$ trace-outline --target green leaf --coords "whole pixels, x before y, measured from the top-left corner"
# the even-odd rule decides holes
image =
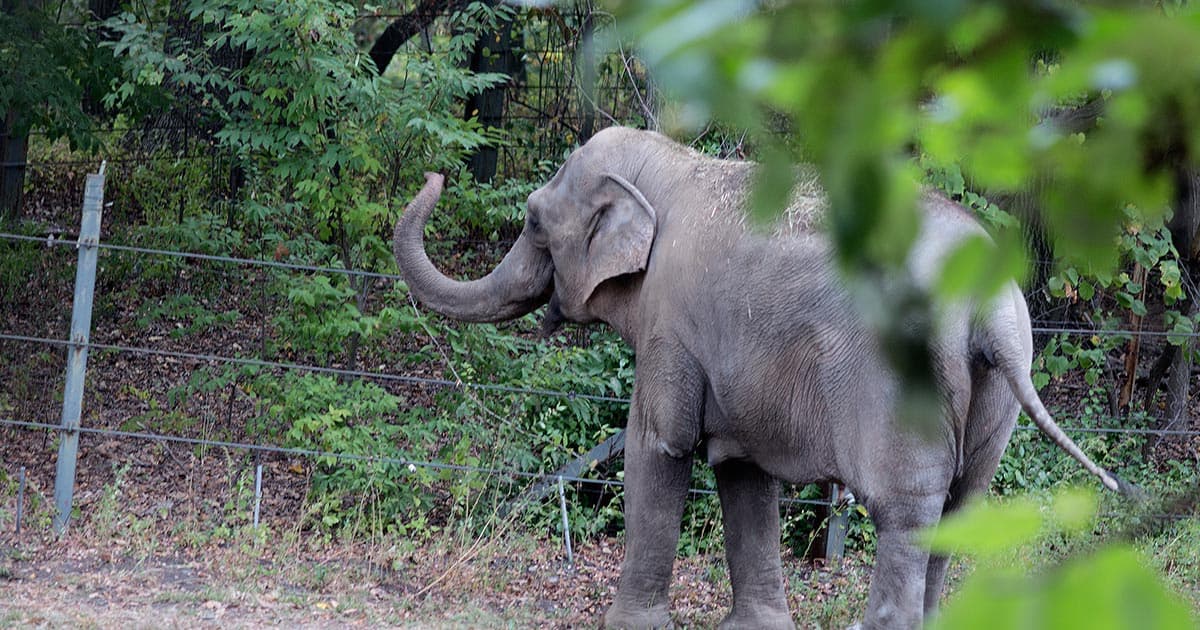
[[[1069,359],[1063,356],[1054,356],[1045,357],[1046,367],[1049,373],[1056,377],[1064,374],[1071,366]]]
[[[1055,521],[1061,527],[1069,531],[1082,531],[1090,527],[1095,518],[1098,506],[1098,499],[1096,494],[1093,490],[1086,488],[1070,488],[1058,492],[1054,495],[1052,507]]]
[[[1082,558],[1067,564],[1062,571],[1052,576],[1040,598],[1044,612],[1042,622],[1046,628],[1101,630],[1139,630],[1146,629],[1169,630],[1194,628],[1188,608],[1164,587],[1156,574],[1147,567],[1135,551],[1125,546],[1113,546],[1100,551],[1093,556]]]
[[[1066,284],[1063,278],[1057,275],[1055,276],[1051,276],[1047,281],[1047,286],[1052,296],[1060,298],[1065,297],[1065,288]]]
[[[1095,295],[1095,289],[1092,283],[1086,280],[1081,280],[1077,287],[1078,296],[1083,300],[1088,301],[1092,299]]]
[[[750,208],[751,219],[756,226],[763,227],[772,224],[788,205],[795,180],[794,168],[790,157],[778,147],[772,147],[768,152],[758,171]]]
[[[1037,601],[1030,596],[1028,584],[1031,580],[1017,569],[1010,568],[976,572],[954,594],[928,627],[932,630],[1028,630],[1045,627],[1035,623]]]
[[[922,537],[931,550],[940,553],[963,553],[980,556],[996,556],[1035,539],[1041,531],[1043,521],[1038,505],[1028,499],[1022,498],[1000,504],[983,501],[976,502],[956,512]]]
[[[1170,343],[1177,346],[1181,346],[1189,342],[1195,333],[1195,322],[1189,317],[1175,313],[1170,319],[1174,319],[1167,338]]]

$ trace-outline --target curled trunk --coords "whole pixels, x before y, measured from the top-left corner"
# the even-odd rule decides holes
[[[458,281],[444,275],[432,264],[424,249],[424,225],[441,195],[445,179],[440,174],[426,173],[426,184],[409,205],[394,227],[393,249],[399,268],[412,294],[430,309],[454,319],[476,322],[496,322],[516,318],[532,311],[548,300],[552,287],[553,267],[548,253],[536,247],[522,234],[498,266],[483,278],[469,281]]]

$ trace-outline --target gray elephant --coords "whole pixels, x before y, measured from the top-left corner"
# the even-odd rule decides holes
[[[914,544],[913,536],[988,487],[1021,408],[1049,436],[1113,490],[1118,482],[1090,461],[1053,422],[1028,377],[1033,352],[1027,307],[1017,285],[1010,283],[982,309],[966,304],[943,315],[931,344],[942,412],[933,439],[901,427],[896,415],[899,380],[838,277],[830,244],[817,227],[826,200],[815,180],[796,189],[793,203],[772,232],[750,228],[744,216],[755,164],[707,158],[654,132],[610,127],[573,152],[549,183],[530,195],[524,229],[501,263],[483,279],[461,282],[446,277],[431,264],[423,247],[423,226],[440,195],[443,178],[433,173],[395,227],[394,252],[410,291],[431,310],[465,321],[493,322],[521,316],[548,302],[547,326],[564,320],[609,323],[636,352],[636,379],[626,434],[625,473],[626,552],[616,598],[604,618],[607,627],[644,628],[669,626],[668,590],[694,454],[701,451],[716,473],[734,603],[722,627],[793,628],[782,578],[776,478],[799,483],[836,480],[848,486],[868,509],[878,531],[878,551],[863,628],[915,628],[938,606],[948,560]],[[906,269],[918,286],[930,287],[942,259],[965,237],[985,233],[964,208],[933,192],[921,199],[919,235],[910,253]]]

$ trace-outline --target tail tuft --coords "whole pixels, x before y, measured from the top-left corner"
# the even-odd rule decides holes
[[[1105,485],[1119,493],[1123,497],[1137,503],[1142,503],[1146,501],[1150,498],[1148,493],[1141,487],[1136,484],[1127,481],[1121,478],[1111,471],[1106,470],[1105,472],[1108,479],[1105,480]],[[1108,485],[1110,480],[1115,483],[1115,487]]]

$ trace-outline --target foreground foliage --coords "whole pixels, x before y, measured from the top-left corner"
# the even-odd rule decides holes
[[[1173,170],[1195,164],[1199,104],[1195,78],[1200,26],[1193,15],[1114,8],[1088,9],[1086,4],[910,2],[902,15],[888,3],[773,3],[760,15],[738,2],[613,3],[661,82],[671,89],[680,129],[720,119],[696,144],[714,153],[747,153],[766,162],[758,213],[768,215],[787,190],[791,161],[814,161],[822,170],[834,205],[830,228],[849,274],[878,289],[911,238],[910,206],[919,182],[937,187],[976,211],[998,236],[999,255],[973,245],[956,254],[941,285],[946,295],[983,294],[1010,273],[1024,273],[1020,218],[994,201],[1033,189],[1061,256],[1037,298],[1103,330],[1128,329],[1135,318],[1153,318],[1186,353],[1196,327],[1187,257],[1173,242],[1166,218],[1174,203]],[[280,4],[243,0],[140,3],[107,22],[108,43],[27,13],[0,20],[0,52],[13,81],[0,83],[0,110],[23,109],[26,123],[48,131],[34,149],[45,162],[83,157],[49,141],[62,136],[77,148],[102,147],[113,162],[109,197],[125,221],[109,241],[355,271],[394,272],[388,242],[391,224],[427,168],[458,173],[429,232],[433,247],[458,274],[485,267],[491,252],[462,241],[504,239],[523,214],[523,199],[548,175],[557,155],[530,165],[525,177],[480,184],[462,174],[463,159],[482,144],[513,141],[458,114],[462,99],[507,79],[462,69],[476,41],[516,10],[477,3],[430,34],[435,53],[414,47],[398,57],[389,76],[377,77],[355,39],[356,4],[324,0]],[[113,253],[106,261],[113,288],[100,299],[110,314],[136,303],[135,329],[187,344],[234,329],[243,318],[262,318],[260,337],[236,352],[244,357],[403,374],[418,366],[439,380],[553,391],[563,396],[452,388],[416,392],[386,383],[265,369],[201,369],[160,399],[149,387],[131,387],[148,408],[121,428],[190,431],[202,422],[186,400],[225,390],[254,409],[225,437],[391,461],[315,457],[304,527],[328,536],[383,536],[412,543],[435,541],[457,527],[475,533],[497,531],[496,514],[530,484],[525,479],[396,464],[400,460],[437,461],[465,467],[550,472],[615,432],[623,423],[626,405],[577,395],[625,398],[631,392],[633,356],[604,331],[537,341],[532,317],[513,328],[450,325],[410,304],[402,284],[321,270],[254,270],[236,280],[190,262]],[[1179,621],[1178,608],[1144,567],[1148,555],[1182,592],[1197,592],[1195,524],[1182,522],[1133,543],[1095,549],[1118,528],[1094,525],[1070,538],[1006,539],[987,530],[1036,532],[1039,510],[1010,502],[967,525],[952,546],[972,551],[978,567],[942,620],[946,627],[1014,626],[1095,593],[1132,592],[1103,600],[1161,610],[1164,623]],[[1051,337],[1035,362],[1035,382],[1044,388],[1084,384],[1058,416],[1078,427],[1148,428],[1156,403],[1114,409],[1111,396],[1122,384],[1110,365],[1135,338],[1133,334]],[[1159,495],[1197,484],[1194,461],[1149,456],[1152,437],[1089,434],[1080,444],[1101,462]],[[1083,477],[1075,465],[1033,431],[1017,431],[993,486],[999,496],[1043,491]],[[569,526],[575,540],[621,528],[620,493],[568,485]],[[220,166],[190,160],[153,130],[162,111],[196,119],[213,132],[204,147]],[[699,497],[689,504],[680,550],[693,555],[721,547],[719,509],[712,497]],[[40,262],[35,250],[12,247],[4,251],[3,298],[15,300]],[[825,517],[809,507],[788,507],[784,521],[787,546],[803,554]],[[97,134],[78,107],[84,87],[106,95],[110,123],[146,132]],[[518,512],[530,528],[561,537],[559,505],[542,501]],[[868,514],[851,505],[851,550],[870,551],[875,540]],[[1051,115],[1078,106],[1099,108],[1101,123],[1077,131]],[[225,517],[244,526],[247,484],[243,477]],[[924,344],[881,322],[881,334],[916,352]],[[1000,589],[1012,596],[985,608],[974,597]],[[693,487],[713,490],[712,473],[698,465]],[[54,72],[23,76],[35,54]],[[1091,606],[1081,612],[1121,620],[1124,611]],[[26,47],[12,44],[44,24],[44,37]],[[789,488],[796,498],[820,499],[823,488]],[[200,36],[182,37],[175,25],[189,22]],[[846,625],[843,610],[816,622]],[[1032,570],[1040,577],[1029,586],[1014,577]],[[1002,552],[1023,559],[1007,566],[993,558]],[[606,61],[606,72],[634,72]],[[604,467],[587,475],[620,477]]]

